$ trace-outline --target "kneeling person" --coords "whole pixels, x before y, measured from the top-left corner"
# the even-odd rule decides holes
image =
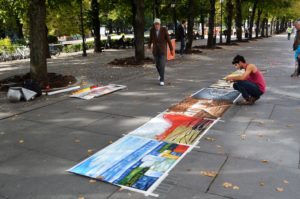
[[[236,90],[240,92],[245,100],[239,104],[247,105],[251,105],[255,103],[265,92],[266,90],[266,83],[264,78],[262,74],[258,68],[253,64],[248,64],[243,56],[237,55],[233,60],[232,64],[238,69],[243,70],[241,69],[245,69],[244,73],[238,76],[227,76],[225,79],[228,81],[234,81],[233,88]]]

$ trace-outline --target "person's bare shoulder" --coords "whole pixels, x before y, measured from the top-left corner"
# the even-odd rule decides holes
[[[248,67],[251,71],[255,72],[257,70],[257,66],[254,64],[249,64]]]

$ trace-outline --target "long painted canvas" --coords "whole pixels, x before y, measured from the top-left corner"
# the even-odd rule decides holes
[[[230,102],[222,100],[217,100],[201,99],[197,99],[190,97],[188,97],[181,102],[175,105],[170,107],[167,111],[167,113],[171,113],[180,114],[187,116],[203,118],[216,119],[222,116],[228,108],[232,105]]]
[[[103,149],[75,166],[68,171],[70,172],[108,182],[117,185],[128,187],[139,190],[146,191],[155,184],[155,182],[174,166],[182,155],[186,153],[189,147],[187,146],[162,142],[140,137],[127,135],[116,142]]]
[[[123,85],[109,84],[108,85],[102,86],[95,86],[82,89],[73,93],[73,94],[69,96],[72,97],[88,100],[97,97],[105,95],[116,91],[121,90],[126,88],[127,87]]]
[[[192,117],[178,114],[174,114],[162,113],[145,124],[137,129],[131,132],[130,135],[134,135],[167,142],[187,145],[191,145],[195,143],[198,139],[205,131],[211,127],[214,121],[210,119],[199,118],[197,117]]]
[[[242,75],[245,71],[244,69],[240,70],[237,70],[226,76],[230,76],[233,77]],[[225,79],[225,78],[226,77],[222,78]]]
[[[240,93],[238,91],[232,90],[222,89],[208,88],[204,88],[193,95],[192,97],[196,99],[203,99],[218,100],[222,100],[226,101],[233,102],[240,96]]]
[[[217,82],[209,86],[209,88],[225,89],[231,89],[232,91],[233,87],[233,83],[229,82],[225,80],[218,80]]]

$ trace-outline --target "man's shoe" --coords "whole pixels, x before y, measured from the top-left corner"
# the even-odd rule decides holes
[[[253,105],[255,102],[256,101],[260,98],[249,97],[249,99],[240,101],[235,104],[240,105]]]
[[[160,86],[164,86],[164,82],[160,82]]]

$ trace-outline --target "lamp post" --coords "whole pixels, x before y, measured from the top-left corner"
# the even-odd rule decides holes
[[[222,28],[222,9],[223,5],[222,7],[223,3],[223,0],[220,0],[220,9],[221,7],[220,16],[221,19],[220,24],[220,43],[221,45],[223,41],[222,36],[223,35]]]

